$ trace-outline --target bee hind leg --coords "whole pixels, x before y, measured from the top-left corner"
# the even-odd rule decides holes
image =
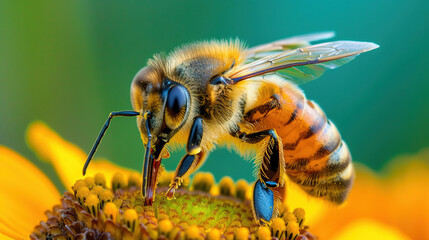
[[[261,161],[258,177],[258,179],[255,183],[253,189],[253,202],[252,200],[253,211],[257,220],[262,224],[270,221],[273,216],[276,212],[278,202],[281,198],[281,194],[284,190],[284,180],[285,168],[283,158],[283,151],[280,139],[274,129],[271,129],[249,134],[238,131],[232,134],[245,142],[255,144],[261,142],[268,137],[268,141],[263,142],[264,146],[263,151],[258,154],[257,159]]]

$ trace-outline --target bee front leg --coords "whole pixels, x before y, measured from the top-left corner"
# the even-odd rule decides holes
[[[238,131],[232,134],[247,143],[256,144],[269,137],[268,141],[264,142],[264,150],[258,154],[257,159],[261,161],[258,177],[258,179],[255,183],[253,189],[253,199],[252,203],[253,211],[257,220],[261,223],[269,222],[273,216],[275,210],[279,200],[280,193],[283,189],[284,185],[284,180],[285,168],[283,158],[283,151],[280,138],[278,136],[275,130],[271,129],[249,134]]]
[[[205,160],[206,156],[205,152],[200,147],[203,134],[203,121],[201,117],[196,117],[191,128],[190,134],[188,140],[186,149],[187,153],[182,159],[178,165],[173,178],[169,186],[170,187],[166,194],[167,198],[170,199],[174,198],[174,194],[176,189],[180,186],[183,180],[187,177]]]

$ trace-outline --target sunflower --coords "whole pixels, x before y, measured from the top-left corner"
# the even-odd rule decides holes
[[[32,163],[9,148],[0,146],[0,158],[3,166],[0,171],[1,188],[0,195],[0,239],[56,239],[195,239],[311,239],[315,237],[307,231],[309,225],[311,232],[323,239],[425,239],[429,237],[425,227],[428,222],[428,201],[427,178],[429,170],[426,161],[429,155],[427,151],[413,157],[403,157],[395,162],[401,162],[390,169],[387,177],[380,179],[365,169],[359,168],[357,181],[347,204],[339,209],[305,195],[292,184],[288,184],[288,193],[284,204],[280,208],[279,215],[266,226],[258,226],[254,221],[250,205],[251,187],[244,179],[237,182],[226,176],[217,185],[211,173],[199,173],[195,175],[193,181],[178,190],[174,200],[167,200],[163,194],[158,194],[154,206],[144,207],[139,188],[140,176],[137,172],[117,166],[105,160],[94,161],[87,178],[81,179],[81,168],[86,155],[82,150],[64,140],[40,121],[30,125],[27,140],[40,158],[53,165],[67,191],[62,196],[51,181]],[[157,191],[162,192],[168,184],[172,173],[162,170]]]

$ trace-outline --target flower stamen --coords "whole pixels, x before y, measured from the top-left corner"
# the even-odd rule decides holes
[[[120,173],[117,173],[113,176],[112,181],[112,188],[113,192],[117,192],[115,191],[119,189],[127,186],[124,176]]]
[[[137,222],[138,216],[137,212],[133,209],[127,209],[124,213],[123,218],[124,224],[133,232],[134,232],[136,228],[136,224]]]
[[[100,173],[97,173],[94,177],[94,181],[96,185],[98,185],[102,187],[105,187],[106,185],[106,180],[104,174]]]
[[[94,216],[94,217],[97,216],[98,211],[100,202],[98,197],[96,194],[90,193],[92,194],[89,194],[85,201],[85,205],[88,212]]]

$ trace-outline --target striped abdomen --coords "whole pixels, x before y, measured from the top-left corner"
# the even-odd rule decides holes
[[[247,115],[247,121],[265,129],[275,129],[282,140],[284,158],[286,169],[286,173],[290,179],[299,185],[309,194],[316,197],[320,197],[339,204],[343,202],[346,198],[351,185],[353,181],[354,173],[351,161],[351,156],[346,144],[342,141],[337,129],[334,124],[327,119],[324,113],[317,104],[306,99],[302,92],[289,86],[282,89],[275,97],[279,103],[277,107],[271,109],[263,114],[256,114]]]

